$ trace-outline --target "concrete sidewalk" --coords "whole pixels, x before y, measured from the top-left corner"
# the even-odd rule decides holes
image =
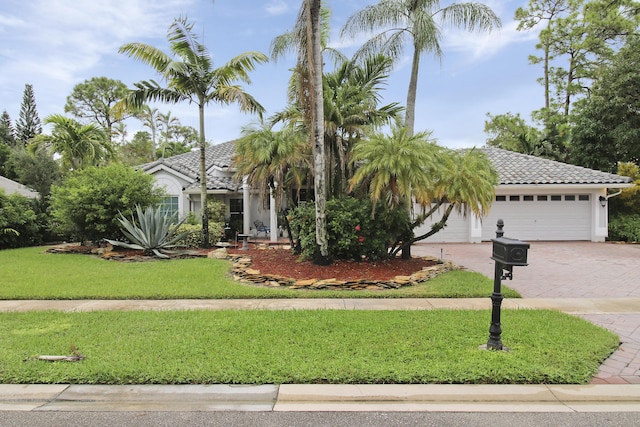
[[[298,310],[323,309],[346,310],[415,310],[456,309],[489,310],[493,307],[490,298],[458,298],[452,299],[442,298],[354,299],[280,299],[178,300],[14,300],[0,301],[0,312],[20,312],[50,310],[69,312],[81,312],[107,310],[113,311],[150,310]],[[550,309],[578,315],[599,315],[629,313],[640,313],[640,298],[555,298],[551,299],[539,298],[505,299],[502,304],[502,309]]]
[[[382,411],[405,412],[411,411],[448,412],[618,412],[627,411],[640,412],[640,387],[633,385],[378,385],[291,385],[285,384],[248,386],[236,385],[133,385],[111,386],[77,385],[0,385],[0,411],[41,411],[91,412],[130,411],[138,412],[243,411]]]

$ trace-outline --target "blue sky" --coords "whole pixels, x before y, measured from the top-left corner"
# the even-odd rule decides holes
[[[301,0],[128,0],[3,0],[0,4],[0,111],[6,110],[15,123],[18,117],[25,84],[33,84],[39,117],[63,112],[66,99],[75,85],[93,77],[104,76],[122,81],[130,86],[136,81],[159,78],[150,67],[118,53],[118,47],[129,42],[145,42],[167,51],[166,32],[175,17],[187,16],[212,54],[216,66],[220,66],[237,54],[247,51],[258,51],[268,54],[272,39],[293,27]],[[502,29],[490,34],[467,33],[445,30],[442,44],[444,55],[441,61],[425,55],[421,63],[416,114],[416,130],[430,130],[441,145],[453,148],[481,146],[487,141],[483,129],[486,114],[519,113],[528,120],[531,111],[540,108],[543,102],[542,88],[535,80],[542,74],[539,66],[528,64],[528,56],[535,54],[536,32],[518,32],[513,17],[516,8],[527,4],[526,0],[490,0],[485,2],[502,18]],[[246,88],[272,115],[286,106],[286,89],[294,57],[258,66],[252,74],[252,85]],[[206,109],[206,138],[215,144],[238,137],[243,126],[258,118],[240,113],[237,107],[211,104]],[[350,15],[376,0],[328,0],[333,12],[331,45],[349,56],[365,41],[339,39],[339,29]],[[384,101],[405,103],[411,51],[407,50],[393,72],[383,93]],[[183,124],[197,127],[197,107],[185,103],[156,105],[163,112],[171,111]],[[126,123],[130,139],[141,127],[140,122],[131,119]]]

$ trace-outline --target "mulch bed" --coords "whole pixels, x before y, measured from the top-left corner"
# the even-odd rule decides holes
[[[228,253],[247,256],[252,259],[251,268],[259,271],[264,275],[271,274],[298,280],[303,279],[318,279],[357,280],[362,279],[383,281],[390,280],[397,276],[409,276],[425,267],[435,265],[436,261],[420,258],[414,258],[407,260],[397,258],[390,260],[372,262],[368,261],[361,262],[348,260],[337,260],[329,266],[320,266],[315,264],[310,260],[301,261],[299,255],[293,255],[290,250],[282,249],[253,249],[245,250],[229,249]]]
[[[256,249],[252,248],[247,250],[229,249],[227,253],[251,257],[251,269],[259,270],[262,275],[273,275],[290,278],[296,280],[308,279],[365,280],[386,281],[398,276],[408,276],[438,262],[422,258],[413,258],[405,260],[398,257],[391,260],[374,261],[335,260],[330,266],[321,266],[314,264],[312,260],[301,260],[299,255],[294,255],[291,250],[271,248],[267,249]],[[141,251],[131,250],[117,247],[109,254],[105,254],[107,258],[122,261],[150,261],[159,259],[152,257],[144,256]],[[95,251],[97,247],[73,245],[57,246],[53,251],[69,253],[80,253],[89,254]],[[188,257],[199,256],[204,256],[214,248],[194,250]]]

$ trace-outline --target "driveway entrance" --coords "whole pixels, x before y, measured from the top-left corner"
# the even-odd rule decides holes
[[[525,298],[559,298],[640,297],[640,245],[585,242],[534,242],[530,242],[528,257],[529,266],[523,267],[515,267],[513,281],[503,281],[503,284],[517,290]],[[422,242],[413,246],[412,254],[416,256],[432,256],[449,260],[470,270],[480,272],[493,280],[495,262],[491,259],[492,243],[428,243]]]

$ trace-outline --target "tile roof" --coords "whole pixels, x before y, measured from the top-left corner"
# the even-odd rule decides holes
[[[195,180],[199,181],[200,172],[200,150],[194,150],[189,152],[167,158],[162,159],[143,165],[142,170],[147,171],[158,165],[164,165],[174,170]],[[205,151],[205,166],[208,171],[213,167],[224,169],[231,167],[232,159],[235,152],[235,140],[207,147]],[[230,178],[213,176],[209,175],[207,179],[207,188],[211,190],[224,189],[236,191],[239,184]],[[186,188],[199,188],[199,182],[198,181]]]
[[[493,147],[487,147],[479,149],[486,153],[499,175],[501,185],[532,184],[622,184],[631,182],[631,178],[546,159]]]
[[[546,159],[493,147],[478,148],[486,154],[500,176],[500,185],[545,184],[591,184],[602,185],[631,183],[630,178]],[[142,169],[146,171],[160,164],[164,165],[195,180],[187,189],[199,188],[199,151],[195,150],[190,152],[168,158],[162,159],[143,165]],[[207,147],[205,154],[207,171],[214,167],[222,169],[230,168],[235,150],[235,140]],[[213,176],[209,175],[207,181],[208,190],[224,189],[232,191],[238,191],[239,183],[228,177]]]

